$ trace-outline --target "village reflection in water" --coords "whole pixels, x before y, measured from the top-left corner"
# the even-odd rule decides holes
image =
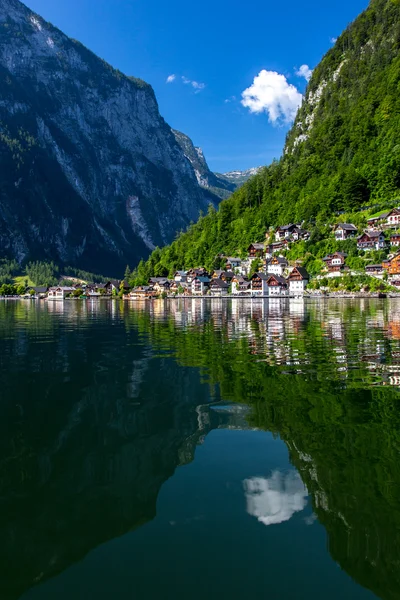
[[[260,576],[251,581],[255,589],[265,584],[261,562],[276,544],[252,529],[251,523],[278,539],[285,526],[298,544],[312,544],[297,523],[322,525],[327,535],[329,555],[358,585],[357,599],[367,590],[386,600],[397,599],[400,586],[398,559],[400,552],[400,302],[396,299],[283,299],[187,299],[123,302],[116,301],[0,302],[0,380],[2,392],[0,407],[0,592],[6,600],[60,597],[71,566],[102,545],[131,531],[133,545],[137,529],[144,532],[140,543],[147,539],[145,523],[158,523],[159,495],[167,482],[183,481],[174,500],[179,518],[189,507],[178,504],[192,482],[202,477],[202,491],[227,476],[229,452],[233,452],[230,486],[217,487],[216,495],[203,500],[224,524],[217,539],[228,540],[244,514],[248,520],[240,531],[249,536],[245,544],[259,548]],[[153,564],[153,554],[166,533],[161,524],[157,538],[151,538],[151,558],[141,551],[119,576],[127,579],[127,587],[143,585],[143,595],[151,580],[156,598],[165,582],[154,577],[154,569],[176,561],[173,535],[168,554]],[[176,476],[178,467],[197,465],[197,448],[206,449],[214,438],[225,444],[210,450],[210,462],[194,476]],[[268,445],[244,461],[245,451],[260,434]],[[213,435],[224,431],[246,436],[230,447],[228,438]],[[236,549],[237,569],[248,560],[239,543]],[[212,549],[192,538],[201,556],[209,556]],[[338,572],[330,597],[345,585]],[[198,515],[197,496],[197,487],[193,499],[193,513]],[[36,587],[54,579],[56,588]],[[225,507],[238,505],[227,520]],[[285,545],[283,555],[299,560]],[[219,546],[219,557],[232,549]],[[253,553],[250,571],[259,563]],[[193,562],[185,568],[195,577]],[[219,461],[218,476],[212,470]]]

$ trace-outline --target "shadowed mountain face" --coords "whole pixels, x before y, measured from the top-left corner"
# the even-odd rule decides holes
[[[46,258],[103,271],[136,263],[156,246],[171,242],[177,231],[184,228],[212,203],[217,204],[219,199],[199,186],[193,169],[161,115],[152,88],[143,81],[122,74],[32,12],[17,0],[2,0],[0,11],[0,168],[3,175],[0,184],[0,251],[21,260],[28,258]]]

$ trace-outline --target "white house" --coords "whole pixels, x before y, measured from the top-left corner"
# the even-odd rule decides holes
[[[288,278],[289,290],[290,295],[303,295],[306,288],[309,282],[309,275],[304,267],[295,267],[290,274]]]
[[[75,287],[70,287],[60,286],[58,287],[53,287],[49,288],[48,296],[48,300],[62,300],[75,291]]]
[[[273,274],[268,276],[266,283],[268,290],[268,294],[270,297],[279,296],[288,296],[288,285],[286,279],[278,275]]]
[[[273,274],[283,276],[284,273],[288,266],[288,262],[285,257],[279,256],[274,256],[267,262],[266,266],[268,274]]]

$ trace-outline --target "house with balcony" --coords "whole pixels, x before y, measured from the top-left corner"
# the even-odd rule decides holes
[[[229,290],[229,285],[227,282],[217,278],[215,278],[210,280],[209,292],[211,296],[215,297],[219,297],[227,295]]]
[[[256,273],[250,278],[251,284],[251,296],[268,296],[268,287],[267,283],[268,279],[268,275],[261,273]]]
[[[371,230],[370,231],[366,231],[357,238],[357,245],[358,249],[363,250],[382,250],[385,246],[385,237],[383,233],[384,232]]]
[[[265,250],[265,246],[264,243],[252,243],[248,248],[247,253],[248,251],[248,256],[250,259],[263,258]]]
[[[400,246],[400,233],[395,233],[390,236],[390,245],[392,246],[396,246],[396,247]]]
[[[338,241],[345,241],[345,240],[356,236],[357,232],[357,228],[353,224],[345,223],[339,223],[334,230],[335,239]]]
[[[394,208],[387,214],[386,221],[388,227],[396,227],[400,225],[400,208]]]
[[[344,269],[345,265],[345,261],[347,257],[346,253],[336,252],[328,255],[322,259],[325,263],[327,269],[329,273],[339,273]]]
[[[268,289],[268,297],[287,296],[288,294],[288,283],[285,278],[278,275],[269,275],[267,280],[266,285]]]
[[[367,222],[368,227],[372,227],[381,226],[386,223],[389,212],[383,212],[376,216],[374,216],[368,219]]]
[[[209,288],[210,284],[210,279],[209,277],[201,276],[197,276],[192,280],[191,285],[191,291],[192,295],[205,295],[207,292]]]

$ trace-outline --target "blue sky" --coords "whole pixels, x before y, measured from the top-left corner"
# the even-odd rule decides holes
[[[197,2],[185,0],[24,0],[28,6],[70,36],[77,39],[114,66],[127,74],[142,78],[153,86],[159,103],[161,114],[171,126],[189,135],[195,144],[201,146],[212,170],[222,172],[266,164],[281,154],[290,119],[306,86],[306,78],[295,74],[303,64],[313,69],[332,44],[332,40],[368,5],[368,0],[336,0],[332,2],[287,0],[279,2],[267,0],[254,0],[248,4],[242,0],[204,0]],[[241,105],[243,92],[248,88],[246,106]],[[172,83],[166,83],[169,75],[176,75]]]

